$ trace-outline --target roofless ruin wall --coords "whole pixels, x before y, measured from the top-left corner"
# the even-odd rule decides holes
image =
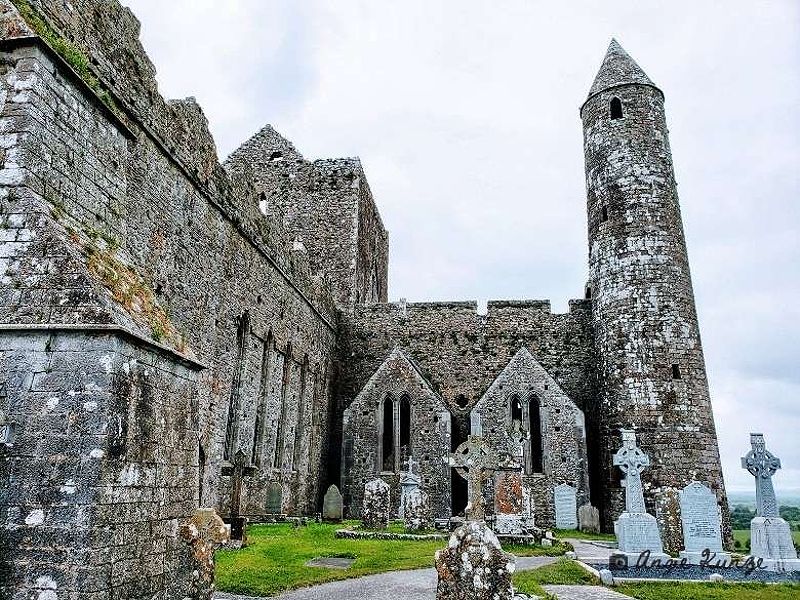
[[[260,468],[244,482],[241,513],[263,514],[267,482],[280,481],[286,512],[309,512],[317,500],[327,437],[332,352],[336,336],[336,314],[331,293],[312,276],[304,257],[288,250],[280,227],[259,212],[256,190],[245,176],[232,178],[220,167],[204,116],[193,100],[165,102],[157,92],[153,68],[138,41],[138,22],[116,2],[79,0],[71,2],[18,3],[28,19],[38,14],[37,31],[75,52],[71,66],[17,21],[8,2],[3,2],[0,80],[0,120],[2,143],[0,246],[0,422],[12,423],[13,439],[0,440],[0,484],[8,493],[0,506],[0,592],[53,589],[76,598],[100,598],[114,587],[114,597],[194,597],[190,548],[179,536],[179,526],[200,503],[227,513],[230,479],[219,474],[239,448]]]

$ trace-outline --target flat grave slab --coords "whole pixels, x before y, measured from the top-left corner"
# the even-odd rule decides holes
[[[355,558],[337,557],[317,557],[305,563],[308,566],[326,568],[339,569],[343,570],[347,569],[355,562]]]

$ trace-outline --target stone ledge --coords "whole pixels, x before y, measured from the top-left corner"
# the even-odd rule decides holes
[[[104,333],[115,334],[133,341],[134,343],[146,346],[158,352],[169,356],[185,366],[198,371],[207,369],[208,365],[186,355],[180,353],[172,348],[145,337],[122,326],[109,324],[78,324],[74,325],[45,323],[46,324],[0,324],[0,334],[5,333],[65,332],[88,333]]]
[[[416,534],[375,531],[360,531],[343,529],[335,531],[335,538],[340,539],[386,540],[413,540],[417,541],[436,540],[440,540],[445,541],[449,539],[449,535],[439,534]]]

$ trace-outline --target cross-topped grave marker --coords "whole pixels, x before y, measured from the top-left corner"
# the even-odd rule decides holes
[[[244,477],[252,476],[256,471],[255,467],[250,465],[246,454],[239,448],[234,458],[234,462],[232,466],[227,466],[222,468],[222,475],[226,475],[231,477],[231,490],[229,514],[228,520],[231,526],[231,538],[234,540],[241,540],[244,544],[246,523],[245,519],[240,516],[241,504],[241,494],[243,481]]]
[[[766,449],[764,435],[759,433],[750,433],[751,450],[742,459],[742,467],[756,478],[756,507],[757,515],[761,517],[779,517],[778,506],[771,477],[781,468],[781,461]]]
[[[419,461],[415,461],[412,454],[403,464],[407,466],[407,472],[410,473],[415,474],[415,467],[420,465]]]
[[[623,445],[613,457],[613,464],[619,467],[626,477],[625,481],[626,497],[626,511],[633,513],[646,513],[645,507],[641,474],[650,464],[649,458],[636,444],[635,432],[631,430],[621,430]]]
[[[485,517],[484,503],[482,490],[484,481],[488,478],[489,474],[498,468],[498,460],[496,455],[484,442],[481,436],[469,436],[468,440],[459,445],[455,452],[444,459],[447,464],[456,469],[459,475],[468,481],[468,495],[469,499],[466,510],[467,519],[473,521],[483,521]]]
[[[778,506],[771,478],[781,466],[781,461],[766,449],[764,435],[759,433],[750,433],[751,450],[742,459],[742,467],[756,478],[756,500],[757,516],[751,520],[751,552],[753,557],[760,559],[766,568],[777,571],[785,571],[800,570],[800,560],[794,547],[789,524],[779,516]]]
[[[650,463],[648,456],[637,446],[635,432],[631,430],[621,430],[621,434],[623,445],[613,457],[613,464],[619,467],[625,475],[624,485],[626,490],[626,508],[615,523],[619,552],[615,557],[623,555],[627,561],[641,561],[643,556],[645,564],[661,564],[669,558],[664,552],[657,521],[654,517],[646,512],[641,475]]]

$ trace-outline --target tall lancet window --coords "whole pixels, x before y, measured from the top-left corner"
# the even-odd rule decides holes
[[[384,471],[394,471],[395,454],[394,417],[394,405],[393,398],[388,394],[382,403],[382,428],[381,435],[382,449],[381,458],[382,462],[381,469]]]
[[[401,461],[407,459],[411,454],[411,409],[409,396],[404,394],[400,399],[399,414],[399,448]]]
[[[535,473],[539,473],[543,472],[541,423],[540,412],[540,405],[539,400],[535,395],[531,395],[528,400],[529,420],[529,440],[530,472]]]

